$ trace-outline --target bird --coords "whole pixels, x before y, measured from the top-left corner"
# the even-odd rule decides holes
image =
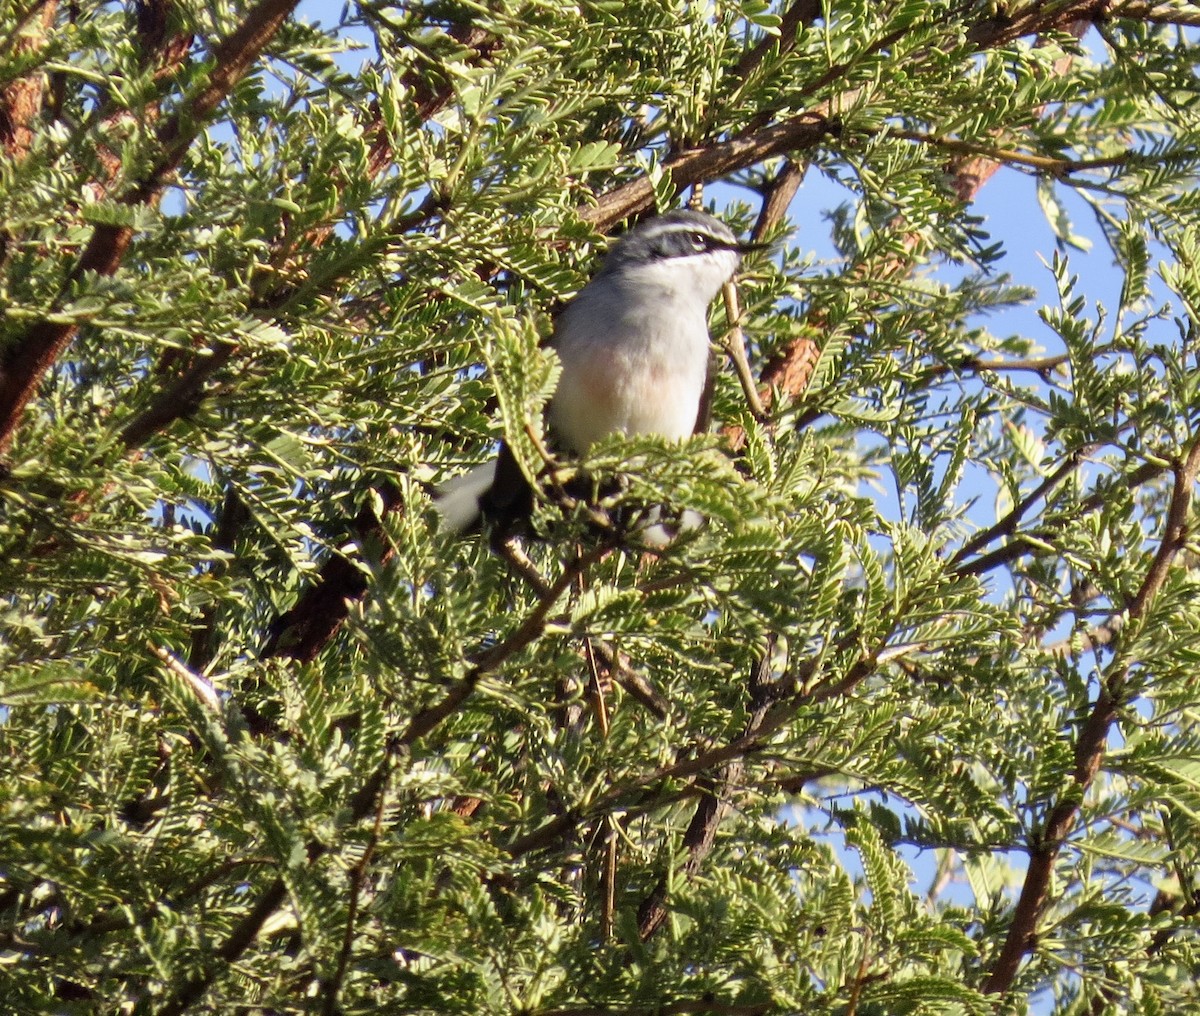
[[[591,280],[571,299],[557,319],[550,342],[562,364],[558,384],[548,406],[548,431],[555,451],[581,456],[600,439],[616,433],[684,439],[706,426],[710,343],[707,308],[737,269],[742,255],[765,245],[740,241],[729,227],[713,215],[694,209],[677,209],[642,221],[616,242]],[[434,498],[446,528],[455,533],[469,532],[484,520],[507,530],[532,511],[533,491],[511,452],[502,444],[499,457],[445,484]]]

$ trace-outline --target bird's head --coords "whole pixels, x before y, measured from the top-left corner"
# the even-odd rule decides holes
[[[741,242],[723,222],[706,213],[688,209],[680,209],[644,221],[622,237],[608,253],[599,275],[622,276],[643,279],[676,290],[683,296],[691,294],[706,307],[738,267],[741,255],[762,245]]]

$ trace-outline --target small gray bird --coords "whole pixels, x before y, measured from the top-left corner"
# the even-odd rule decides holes
[[[671,439],[686,438],[705,424],[701,418],[710,358],[707,307],[738,267],[741,254],[762,245],[741,243],[726,225],[702,211],[676,210],[638,224],[611,249],[598,273],[568,304],[557,320],[551,343],[561,362],[561,375],[548,409],[549,432],[558,450],[581,455],[596,441],[612,433],[659,435]],[[483,517],[505,527],[532,510],[532,491],[508,449],[503,447],[500,458],[448,483],[435,500],[451,531],[466,531]]]

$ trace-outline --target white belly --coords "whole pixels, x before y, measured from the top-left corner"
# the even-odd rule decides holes
[[[626,319],[593,329],[590,334],[571,333],[571,342],[560,342],[559,354],[564,368],[550,408],[550,424],[561,446],[580,453],[601,438],[617,431],[628,435],[653,434],[672,439],[688,437],[694,430],[708,367],[708,335],[704,321],[686,323],[673,319],[653,335],[637,328],[638,322]]]

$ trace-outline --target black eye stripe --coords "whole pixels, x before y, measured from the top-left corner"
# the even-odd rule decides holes
[[[701,232],[677,233],[664,244],[661,254],[667,257],[678,257],[711,252],[723,249],[727,246],[717,238]]]
[[[694,227],[664,231],[651,239],[642,255],[642,260],[664,260],[697,257],[727,250],[737,250],[737,244],[735,240],[725,238]]]

